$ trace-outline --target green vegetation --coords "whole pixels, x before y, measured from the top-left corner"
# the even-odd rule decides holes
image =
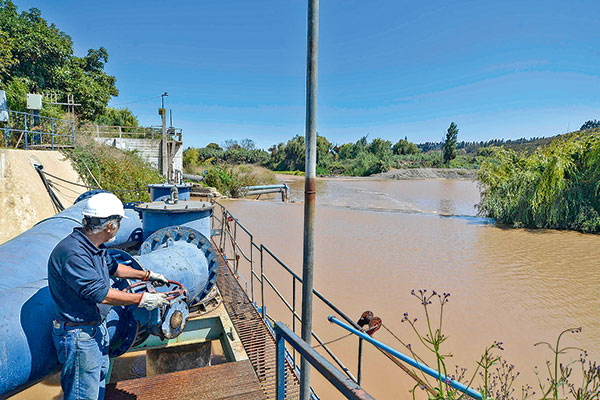
[[[580,130],[584,130],[595,129],[600,128],[600,121],[593,119],[595,120],[589,120],[584,123],[581,127]]]
[[[99,144],[90,139],[83,137],[78,142],[76,148],[69,150],[65,150],[65,154],[70,158],[75,169],[84,180],[88,186],[105,189],[115,193],[123,202],[140,201],[150,201],[146,186],[147,184],[163,182],[163,178],[156,169],[152,167],[134,152],[120,150],[114,147]]]
[[[501,223],[511,224],[516,227],[570,229],[585,232],[600,233],[600,130],[591,130],[558,137],[548,146],[540,148],[530,155],[519,154],[509,149],[498,149],[495,153],[495,158],[482,164],[479,175],[482,186],[482,198],[479,206],[480,214],[494,218]]]
[[[470,154],[463,150],[453,151],[455,158],[443,165],[439,149],[434,149],[424,152],[415,144],[404,138],[394,144],[390,141],[379,138],[369,141],[366,135],[355,142],[338,145],[333,144],[323,136],[317,135],[317,175],[335,175],[366,176],[387,171],[392,168],[446,167],[459,168],[478,168],[482,160],[490,155],[479,154],[475,151]],[[265,167],[277,172],[303,172],[305,167],[305,145],[303,136],[296,135],[285,143],[282,142],[272,146],[268,150],[256,149],[252,140],[246,139],[239,142],[232,140],[226,141],[222,147],[214,143],[202,148],[189,148],[184,151],[184,166],[186,170],[200,164],[207,165],[223,163],[232,164],[252,164]]]
[[[26,93],[55,93],[60,101],[65,102],[67,94],[74,95],[75,102],[82,105],[75,108],[76,117],[82,120],[92,121],[105,114],[106,106],[111,96],[118,96],[118,91],[115,86],[116,78],[104,72],[104,67],[108,60],[108,53],[105,48],[89,49],[86,56],[79,57],[74,54],[73,43],[71,37],[43,18],[40,9],[34,8],[20,13],[11,0],[0,0],[0,75],[1,89],[6,91],[8,104],[11,110],[26,112]],[[53,117],[63,117],[63,110],[45,100],[41,115]]]
[[[203,184],[216,188],[221,194],[233,197],[239,197],[243,195],[241,188],[245,186],[263,185],[276,183],[275,173],[257,165],[250,165],[248,160],[256,160],[257,151],[253,147],[253,143],[245,143],[245,149],[230,141],[228,150],[224,150],[219,146],[212,143],[201,149],[189,148],[184,151],[183,158],[184,169],[186,173],[204,175]]]
[[[102,115],[97,116],[93,122],[98,125],[116,126],[137,127],[139,123],[136,116],[127,108],[120,109],[107,107]]]
[[[533,398],[545,400],[589,400],[598,399],[600,395],[600,368],[597,362],[588,359],[586,350],[561,345],[561,340],[566,333],[577,334],[583,331],[581,327],[566,329],[559,334],[554,346],[547,342],[538,342],[533,346],[546,345],[551,351],[553,360],[547,361],[541,373],[536,366],[535,373],[539,383],[532,385],[524,384],[519,392],[515,387],[520,373],[500,355],[504,345],[502,342],[495,341],[484,349],[482,355],[475,363],[475,370],[468,377],[466,368],[456,367],[456,371],[448,370],[448,358],[453,357],[446,349],[442,350],[443,345],[448,337],[444,334],[443,325],[444,308],[451,298],[449,293],[440,294],[435,291],[429,292],[425,289],[410,291],[423,307],[424,315],[424,323],[404,312],[401,322],[407,322],[417,339],[417,345],[413,346],[397,340],[409,351],[414,359],[423,360],[417,353],[421,351],[435,357],[435,369],[446,375],[446,380],[441,377],[432,382],[432,378],[421,371],[414,371],[421,380],[411,391],[414,399],[416,389],[428,390],[429,399],[442,400],[457,400],[470,398],[451,386],[452,381],[459,382],[478,391],[484,400],[500,399],[509,400]],[[580,356],[574,360],[572,356],[576,351]],[[433,303],[439,303],[439,310],[434,309]],[[569,359],[565,356],[570,352]]]

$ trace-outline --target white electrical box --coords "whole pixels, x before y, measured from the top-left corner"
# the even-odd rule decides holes
[[[31,110],[41,110],[42,108],[42,95],[40,94],[27,94],[27,108]]]
[[[0,122],[8,122],[9,118],[8,107],[7,102],[6,95],[5,91],[1,90],[0,91]]]

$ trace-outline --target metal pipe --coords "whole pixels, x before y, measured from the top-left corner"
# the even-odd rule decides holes
[[[12,288],[27,284],[47,277],[47,262],[52,251],[59,242],[72,232],[73,228],[81,226],[82,211],[86,201],[78,201],[76,204],[53,216],[39,222],[30,229],[10,240],[0,245],[0,273],[4,277],[0,281],[0,290]],[[114,242],[109,245],[116,247],[135,239],[137,233],[141,240],[141,221],[138,214],[133,210],[125,209],[127,218],[123,219],[118,233]]]
[[[375,346],[398,358],[406,363],[439,380],[440,379],[449,385],[475,399],[482,400],[482,395],[477,391],[440,373],[432,368],[409,357],[403,354],[391,347],[375,339],[361,331],[357,330],[334,317],[332,314],[327,319],[332,322],[363,339],[369,342]]]
[[[305,191],[304,215],[303,276],[302,318],[301,337],[310,346],[312,327],[312,303],[314,260],[314,228],[316,193],[316,139],[317,117],[317,84],[318,48],[319,6],[319,0],[309,0],[308,6],[307,51],[306,117],[306,140]],[[300,400],[310,400],[310,364],[304,355],[301,359]]]
[[[264,190],[269,189],[286,189],[288,185],[284,184],[275,184],[273,185],[266,185],[250,186],[242,187],[241,190],[244,191]]]

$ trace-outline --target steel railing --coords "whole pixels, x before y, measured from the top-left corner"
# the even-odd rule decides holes
[[[162,135],[162,126],[152,126],[148,127],[136,126],[116,126],[93,124],[87,124],[79,126],[78,132],[91,135],[100,138],[123,138],[160,139]],[[182,141],[182,129],[180,128],[168,127],[167,132],[169,140]]]
[[[355,400],[373,400],[373,397],[364,391],[356,382],[345,376],[340,371],[281,322],[276,322],[274,326],[276,349],[276,400],[283,400],[285,397],[285,367],[286,353],[285,342],[289,343],[295,351],[298,351],[305,360],[306,360],[341,393],[348,399]]]
[[[247,229],[228,211],[226,207],[214,199],[210,199],[214,206],[212,220],[213,236],[215,242],[230,268],[238,279],[244,282],[247,293],[265,321],[272,327],[277,319],[268,313],[265,298],[265,289],[270,288],[276,296],[290,313],[292,319],[291,326],[294,334],[302,323],[301,317],[298,313],[297,295],[301,292],[302,279],[266,246],[256,242],[252,233]],[[324,306],[336,314],[358,333],[362,331],[363,335],[358,335],[357,360],[357,373],[355,377],[350,370],[320,337],[315,331],[311,331],[311,335],[318,343],[317,347],[321,347],[350,380],[360,386],[362,382],[362,366],[363,344],[366,337],[364,329],[337,307],[317,290],[313,289],[313,295],[317,297]],[[285,297],[270,278],[265,272],[265,266],[267,259],[276,264],[292,281],[291,300]],[[382,346],[375,346],[377,350],[413,379],[434,397],[436,391],[414,371],[405,365],[403,360]],[[240,272],[240,260],[245,260],[249,265],[249,279],[244,279]],[[296,359],[296,348],[292,346],[291,362],[295,365],[296,371],[299,371]],[[242,235],[246,236],[247,246],[242,249],[241,240]],[[255,289],[258,284],[260,290],[259,299]],[[328,343],[339,340],[339,338]]]
[[[212,222],[215,243],[226,259],[234,274],[245,282],[247,292],[253,303],[255,303],[265,321],[275,322],[276,318],[268,314],[265,299],[265,289],[270,288],[285,307],[290,313],[292,320],[292,331],[296,332],[302,322],[301,317],[296,310],[302,306],[298,302],[298,295],[301,291],[302,279],[268,248],[263,244],[256,243],[253,234],[240,223],[226,208],[213,198],[211,202],[215,205]],[[267,259],[273,261],[291,278],[292,286],[292,292],[291,301],[285,297],[265,272],[265,264]],[[347,366],[334,353],[323,339],[313,330],[311,335],[347,377],[357,384],[361,384],[361,376],[355,377]],[[313,289],[313,294],[328,308],[350,324],[360,329],[357,324],[319,292]],[[250,288],[247,287],[248,283],[239,273],[240,259],[246,260],[250,267],[250,274],[249,278]],[[244,234],[249,245],[243,250],[238,236]],[[362,345],[359,345],[358,358],[359,372],[362,362]],[[296,350],[293,348],[292,355],[294,364],[299,365],[296,361]],[[260,299],[255,294],[256,285],[260,286]]]
[[[17,111],[8,110],[8,121],[0,124],[0,129],[3,133],[5,146],[18,148],[22,146],[25,150],[31,147],[49,147],[53,150],[57,146],[66,147],[64,146],[73,147],[75,144],[75,126],[74,122]]]

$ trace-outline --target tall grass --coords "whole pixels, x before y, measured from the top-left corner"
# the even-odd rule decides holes
[[[600,233],[600,130],[575,133],[567,137],[558,137],[549,146],[539,149],[530,155],[520,155],[509,149],[500,149],[496,151],[496,159],[483,162],[478,176],[482,186],[482,197],[478,206],[481,214],[494,218],[501,223],[506,223],[518,227],[569,229],[585,232]]]
[[[124,151],[111,146],[100,144],[84,136],[79,136],[75,149],[65,150],[65,154],[70,158],[75,169],[89,187],[100,187],[116,194],[123,202],[140,201],[150,201],[146,186],[147,184],[163,182],[163,178],[159,172],[143,159],[134,151]]]

